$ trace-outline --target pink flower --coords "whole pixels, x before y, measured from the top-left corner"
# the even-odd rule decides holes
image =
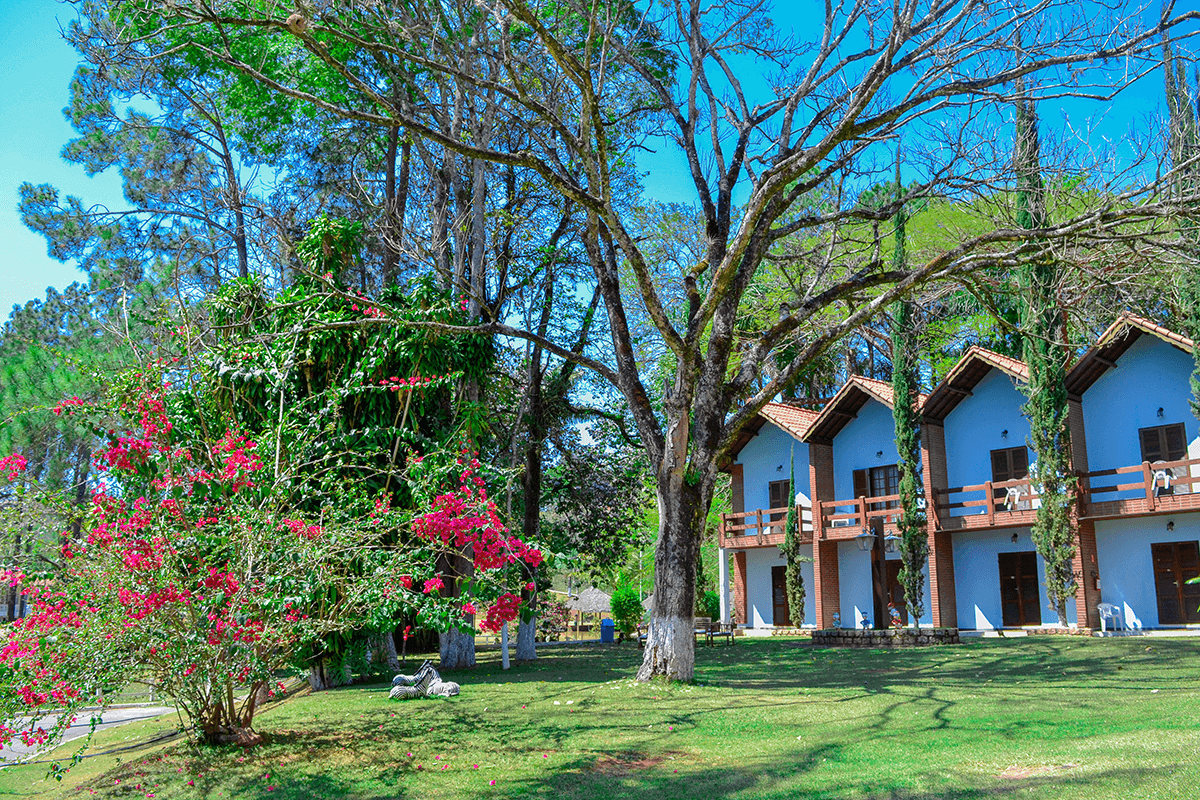
[[[472,603],[468,602],[463,605],[463,610],[465,614],[472,615],[476,614],[476,608]]]
[[[489,785],[496,785],[496,780],[492,779],[494,780],[489,781]]]
[[[425,581],[423,591],[426,595],[434,591],[444,588],[444,584],[440,577],[435,577]]]

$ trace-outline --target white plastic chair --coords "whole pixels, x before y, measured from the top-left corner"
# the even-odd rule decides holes
[[[1111,603],[1101,603],[1096,607],[1099,613],[1101,625],[1101,636],[1105,635],[1107,628],[1107,623],[1111,620],[1114,634],[1118,628],[1123,631],[1127,631],[1121,611],[1117,606]]]

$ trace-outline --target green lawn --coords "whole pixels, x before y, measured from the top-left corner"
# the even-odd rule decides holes
[[[267,709],[255,725],[270,742],[251,751],[196,750],[180,742],[108,755],[85,761],[60,787],[44,779],[44,765],[0,772],[0,796],[53,796],[189,798],[585,798],[918,798],[1008,796],[1044,798],[1200,798],[1200,639],[1033,637],[1020,640],[974,640],[965,645],[892,652],[813,649],[805,639],[740,639],[735,647],[699,648],[696,686],[636,685],[629,680],[640,657],[637,649],[576,645],[545,649],[536,664],[501,672],[495,652],[482,654],[479,669],[449,676],[463,683],[463,694],[453,700],[388,702],[385,686],[364,686],[295,697]],[[153,732],[150,725],[106,732],[96,748],[102,750]]]

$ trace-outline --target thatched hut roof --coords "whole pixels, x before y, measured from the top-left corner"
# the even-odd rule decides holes
[[[589,587],[581,592],[578,596],[567,601],[568,610],[586,613],[602,613],[610,611],[610,596],[594,587]]]

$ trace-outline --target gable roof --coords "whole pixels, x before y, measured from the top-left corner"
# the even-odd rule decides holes
[[[740,452],[768,421],[780,428],[802,443],[809,427],[819,413],[815,410],[791,403],[781,402],[772,402],[766,404],[736,439],[728,455],[719,465],[720,470],[726,470],[731,463],[738,458]]]
[[[944,420],[948,415],[987,375],[992,369],[996,369],[1023,383],[1028,381],[1028,369],[1025,363],[1017,359],[994,352],[978,346],[972,346],[927,397],[922,407],[923,417],[930,420]]]
[[[1191,353],[1194,347],[1193,341],[1185,336],[1144,318],[1124,312],[1099,338],[1096,342],[1068,372],[1066,378],[1066,388],[1069,395],[1078,398],[1092,386],[1106,371],[1115,366],[1118,359],[1143,335],[1151,335],[1179,349]]]
[[[894,405],[892,384],[858,375],[852,375],[833,398],[825,406],[809,426],[805,441],[828,443],[852,420],[866,403],[873,399],[890,408]],[[926,395],[918,395],[917,407],[921,408],[926,399]]]

